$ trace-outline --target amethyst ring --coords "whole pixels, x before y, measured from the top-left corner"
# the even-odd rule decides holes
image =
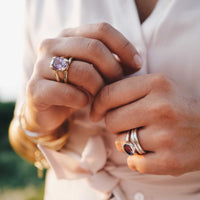
[[[60,82],[60,78],[58,72],[64,72],[64,82],[67,83],[68,76],[68,72],[70,65],[72,62],[72,57],[69,57],[68,59],[64,57],[58,57],[54,56],[51,61],[50,66],[51,69],[54,70],[55,74],[56,81]]]

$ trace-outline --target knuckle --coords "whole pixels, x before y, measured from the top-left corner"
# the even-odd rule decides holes
[[[101,91],[98,96],[99,103],[103,105],[109,104],[111,96],[110,91],[110,86],[108,85],[104,87]]]
[[[28,82],[26,88],[26,93],[27,95],[32,101],[33,102],[37,103],[40,98],[39,99],[38,89],[37,91],[38,85],[38,79],[36,78],[31,78]]]
[[[100,90],[101,89],[104,87],[104,81],[100,74],[99,73],[95,68],[93,64],[90,64],[89,66],[91,73],[90,72],[90,77],[87,77],[91,79],[89,80],[92,80],[91,85],[93,85],[94,93],[95,96]],[[95,84],[92,84],[93,83]]]
[[[93,39],[91,40],[89,40],[87,44],[87,48],[90,53],[93,54],[98,54],[99,50],[100,52],[103,47],[103,45],[99,40]]]
[[[39,79],[41,78],[34,76],[36,77],[31,78],[28,82],[26,88],[26,94],[29,101],[34,108],[35,109],[39,111],[46,109],[47,104],[46,103],[44,100],[44,88],[42,87],[43,83],[42,84],[42,79]]]
[[[158,73],[154,74],[152,81],[154,85],[155,83],[157,85],[158,84],[165,83],[166,79],[165,75],[163,74]]]
[[[45,39],[40,43],[39,47],[39,51],[42,52],[46,52],[48,49],[48,52],[51,52],[52,48],[53,47],[55,43],[55,39],[51,39],[53,38],[49,39]]]
[[[176,114],[175,113],[175,108],[168,102],[165,100],[163,100],[159,102],[154,104],[149,108],[151,113],[152,113],[155,118],[159,117],[157,118],[161,119],[170,120],[175,119]]]
[[[63,91],[63,95],[66,99],[65,98],[65,102],[74,102],[75,106],[76,104],[78,108],[82,108],[86,106],[88,103],[88,99],[87,95],[82,92],[81,94],[80,92],[78,96],[76,92],[72,90],[69,93],[69,89],[66,87]]]
[[[152,79],[152,84],[153,88],[160,88],[165,89],[163,88],[167,89],[170,89],[170,82],[168,78],[165,74],[161,74],[157,73],[159,74],[154,74],[153,78]]]
[[[97,32],[103,35],[104,34],[111,30],[112,27],[109,23],[103,22],[101,23],[96,24],[97,30]]]
[[[67,29],[63,29],[60,33],[59,36],[62,37],[66,37],[71,35],[72,34],[72,30],[74,29],[70,28],[65,28]]]
[[[63,37],[67,35],[68,31],[67,30],[69,29],[63,29],[59,34],[58,36],[61,37]]]
[[[102,88],[103,84],[103,82],[97,71],[95,69],[93,65],[94,64],[82,64],[74,62],[72,66],[69,70],[69,81],[72,82],[72,83],[77,81],[77,77],[79,77],[78,83],[80,87],[81,87],[87,90],[94,96],[96,95],[98,91]]]
[[[58,37],[67,37],[68,35],[68,29],[64,29],[59,33]]]
[[[35,79],[30,79],[27,84],[26,87],[26,92],[28,96],[34,96],[35,92],[36,85],[36,81],[33,80]]]
[[[47,63],[46,60],[47,59],[41,58],[37,60],[34,67],[34,71],[38,74],[42,74],[43,72],[44,65],[45,67]]]
[[[132,45],[129,41],[124,39],[122,43],[122,49],[129,49]]]
[[[91,94],[94,96],[96,96],[96,95],[103,86],[104,85],[103,81],[101,77],[95,69],[93,65],[94,64],[89,64],[89,65],[85,71],[84,78],[85,79],[84,82],[85,85],[85,80],[89,81],[88,82],[88,86],[90,89]]]
[[[168,131],[164,132],[163,132],[159,135],[157,135],[157,139],[163,148],[164,147],[168,148],[170,147],[174,147],[176,143],[175,137],[173,133],[171,132],[166,132]]]
[[[83,85],[85,82],[86,81],[90,81],[93,77],[93,72],[92,74],[93,69],[92,68],[94,67],[90,66],[91,67],[86,66],[81,70],[79,72],[79,69],[77,69],[77,73],[75,73],[76,75],[80,74],[80,76],[77,76],[81,78],[81,80],[80,80],[82,83]]]

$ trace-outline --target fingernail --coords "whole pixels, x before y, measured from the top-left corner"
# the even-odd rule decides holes
[[[134,56],[134,60],[135,64],[139,67],[137,68],[141,68],[143,64],[143,61],[140,55],[139,54],[135,54]]]

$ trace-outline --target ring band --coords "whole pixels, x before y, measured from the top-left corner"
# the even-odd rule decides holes
[[[131,131],[129,130],[126,136],[126,141],[123,146],[124,151],[129,155],[132,155],[130,156],[134,155],[135,151],[135,147],[133,143],[131,141]]]
[[[50,66],[51,69],[54,70],[55,74],[56,81],[59,82],[60,82],[60,78],[58,72],[61,71],[59,72],[64,72],[64,82],[67,83],[68,77],[68,72],[70,65],[72,62],[72,57],[69,57],[68,59],[64,57],[58,57],[54,56],[51,61]]]
[[[138,130],[136,127],[135,129],[131,129],[130,132],[130,140],[134,145],[135,148],[139,155],[140,154],[141,155],[146,153],[141,146],[139,142],[137,134],[138,134]]]

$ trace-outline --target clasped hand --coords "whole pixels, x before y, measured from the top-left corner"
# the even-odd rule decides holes
[[[178,175],[192,171],[200,170],[200,105],[198,97],[192,96],[189,91],[181,87],[173,80],[162,74],[151,74],[138,76],[122,79],[123,75],[133,73],[140,69],[142,63],[138,53],[132,44],[119,32],[107,23],[86,25],[76,28],[63,30],[61,34],[55,38],[45,40],[41,43],[33,73],[27,85],[27,96],[25,113],[27,122],[32,129],[50,133],[62,124],[71,114],[84,107],[92,101],[91,120],[98,121],[105,117],[106,127],[111,133],[117,134],[115,145],[119,151],[124,152],[122,147],[126,139],[124,132],[130,129],[139,128],[138,135],[141,146],[148,152],[144,155],[136,155],[128,157],[127,162],[130,169],[149,174],[165,174]],[[73,57],[74,59],[69,69],[68,80],[68,84],[56,82],[54,74],[48,66],[53,56],[60,56]],[[60,74],[61,79],[64,77]]]

